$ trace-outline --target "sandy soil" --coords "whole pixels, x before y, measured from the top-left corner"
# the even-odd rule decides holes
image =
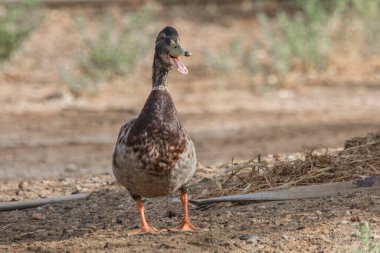
[[[254,203],[243,205],[220,205],[204,211],[191,209],[191,219],[203,230],[195,234],[174,234],[168,231],[157,235],[127,237],[127,230],[139,224],[137,210],[125,190],[115,184],[111,171],[111,153],[119,128],[123,122],[137,115],[150,89],[150,56],[142,62],[135,73],[126,79],[116,78],[105,84],[96,95],[73,98],[59,74],[60,66],[73,64],[74,55],[83,47],[70,15],[77,10],[57,9],[48,11],[42,24],[0,73],[0,173],[0,201],[18,200],[79,192],[93,192],[88,200],[46,206],[34,209],[0,213],[0,251],[9,252],[267,252],[350,252],[361,242],[355,235],[357,224],[351,218],[369,221],[375,234],[380,232],[379,192],[365,192],[342,196],[312,200]],[[195,143],[200,164],[214,168],[214,164],[255,157],[259,154],[270,154],[299,152],[321,145],[332,148],[341,147],[345,139],[379,130],[380,122],[380,86],[373,82],[367,84],[364,77],[352,76],[358,82],[349,84],[345,83],[351,77],[336,75],[334,84],[303,85],[283,90],[256,91],[243,80],[227,76],[222,77],[205,73],[201,59],[195,56],[202,54],[203,38],[191,36],[193,30],[198,29],[200,34],[213,34],[213,40],[220,41],[242,34],[251,28],[252,20],[248,15],[238,19],[233,14],[224,16],[223,22],[203,10],[199,19],[191,22],[191,13],[181,16],[166,15],[160,22],[181,26],[182,40],[191,46],[194,57],[186,61],[190,74],[185,77],[172,72],[169,87],[181,119]],[[148,219],[157,227],[164,228],[175,226],[181,219],[182,211],[177,198],[147,199],[146,206]],[[207,175],[210,171],[199,170],[194,182]],[[44,217],[40,220],[32,219],[33,213],[41,213]]]

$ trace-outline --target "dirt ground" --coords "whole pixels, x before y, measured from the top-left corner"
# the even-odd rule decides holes
[[[48,10],[45,20],[0,75],[0,173],[0,202],[83,192],[92,192],[89,200],[50,205],[32,209],[0,213],[0,251],[5,252],[350,252],[361,242],[357,236],[357,220],[368,221],[377,239],[380,232],[380,192],[365,191],[349,195],[310,200],[251,203],[243,205],[219,205],[203,211],[192,208],[190,212],[193,223],[202,229],[199,233],[181,234],[166,232],[159,234],[127,237],[127,230],[140,224],[136,208],[126,191],[115,183],[111,170],[111,153],[119,129],[122,123],[138,114],[148,94],[150,86],[150,58],[143,62],[135,74],[125,80],[116,79],[103,87],[97,95],[77,98],[71,96],[59,75],[60,64],[70,64],[79,44],[68,9]],[[345,139],[380,130],[380,85],[363,81],[345,84],[343,76],[336,76],[334,84],[318,83],[314,85],[267,91],[255,91],[249,86],[233,78],[206,75],[202,70],[201,60],[194,56],[194,61],[188,60],[189,75],[185,77],[173,72],[170,77],[169,87],[181,119],[196,145],[197,155],[202,168],[237,160],[250,159],[260,154],[291,154],[321,145],[331,148],[341,147]],[[203,35],[211,31],[219,40],[245,31],[250,24],[249,19],[237,20],[226,16],[223,24],[213,20],[202,20],[203,26],[199,28],[196,22],[190,24],[188,16],[174,19],[183,34],[182,41],[189,41],[195,56],[201,53],[202,41],[188,35],[197,27]],[[151,223],[161,229],[174,226],[181,221],[182,211],[177,197],[146,199],[146,214]],[[210,170],[199,169],[193,183],[205,177]],[[43,220],[32,219],[34,213],[43,213]]]
[[[165,231],[158,234],[142,235],[127,237],[128,229],[135,228],[139,223],[139,217],[133,202],[124,189],[116,185],[111,174],[84,178],[40,181],[28,180],[20,184],[4,184],[0,200],[19,199],[59,194],[68,194],[79,191],[93,192],[88,200],[63,203],[25,210],[0,213],[0,251],[5,252],[350,252],[360,246],[357,227],[359,221],[368,221],[375,236],[379,237],[380,197],[379,192],[368,191],[347,195],[309,200],[266,202],[241,205],[221,205],[202,211],[194,209],[190,211],[191,219],[201,230],[197,233],[174,233]],[[146,212],[148,220],[155,226],[164,229],[172,227],[181,221],[182,211],[178,198],[167,197],[146,200]],[[43,215],[41,220],[32,217]]]

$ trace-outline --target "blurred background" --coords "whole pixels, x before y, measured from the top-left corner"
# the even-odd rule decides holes
[[[183,47],[192,52],[193,56],[182,60],[190,71],[186,77],[172,70],[169,77],[169,88],[182,121],[195,142],[199,161],[202,165],[207,166],[238,160],[255,158],[259,154],[291,154],[322,146],[332,148],[341,147],[347,138],[380,130],[380,0],[214,0],[182,0],[141,1],[131,0],[2,0],[0,7],[0,181],[27,178],[57,178],[104,173],[111,173],[111,154],[120,126],[139,113],[151,89],[151,69],[155,36],[166,24],[178,29]]]

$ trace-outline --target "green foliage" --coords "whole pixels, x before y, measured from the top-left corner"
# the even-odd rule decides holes
[[[363,222],[358,225],[358,227],[359,237],[361,241],[361,247],[353,250],[354,253],[380,253],[380,241],[373,241],[371,238],[371,230],[369,225],[367,222]]]
[[[16,4],[6,7],[4,15],[0,15],[0,62],[7,60],[15,50],[17,50],[22,43],[28,36],[30,32],[34,30],[42,18],[42,10],[40,4],[40,0],[23,0],[20,4]]]
[[[79,95],[84,92],[96,92],[100,82],[116,75],[125,76],[131,73],[140,59],[146,55],[149,47],[152,43],[152,34],[147,34],[144,27],[154,20],[156,9],[153,5],[147,5],[140,10],[135,12],[127,13],[121,21],[110,14],[106,14],[97,27],[95,34],[90,34],[88,28],[88,24],[83,17],[77,18],[77,24],[83,40],[87,46],[87,50],[79,55],[77,59],[77,68],[80,73],[76,78],[68,69],[63,69],[61,73],[71,92],[75,95]]]

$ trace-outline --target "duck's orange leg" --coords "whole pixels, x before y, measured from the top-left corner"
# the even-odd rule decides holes
[[[144,212],[145,212],[143,200],[142,202],[141,197],[136,197],[135,200],[141,219],[141,228],[139,229],[131,230],[128,232],[128,236],[139,234],[148,233],[157,233],[161,231],[149,225],[148,224],[145,218],[145,216]]]
[[[181,191],[181,193],[180,197],[183,207],[184,212],[184,216],[182,224],[172,229],[169,230],[173,231],[177,231],[181,232],[182,231],[197,232],[199,231],[198,228],[197,228],[190,223],[190,221],[188,211],[188,197],[187,192],[183,191]]]

